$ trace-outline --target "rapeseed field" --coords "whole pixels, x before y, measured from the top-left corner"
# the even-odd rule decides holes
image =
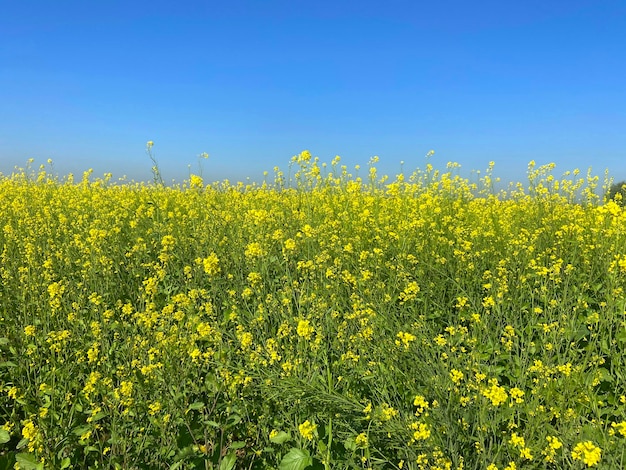
[[[273,181],[260,184],[207,183],[197,174],[180,186],[112,182],[109,177],[58,178],[42,169],[0,176],[0,468],[31,469],[391,469],[616,469],[626,467],[626,212],[617,203],[596,197],[598,178],[575,171],[555,178],[552,166],[529,165],[528,182],[496,195],[490,170],[474,184],[458,175],[456,164],[438,172],[429,164],[411,175],[379,176],[374,158],[361,178],[342,166],[338,157],[326,166],[305,152],[295,157],[288,176],[276,168]]]

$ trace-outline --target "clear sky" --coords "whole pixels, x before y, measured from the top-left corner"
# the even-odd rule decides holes
[[[263,171],[287,167],[290,157],[306,149],[326,162],[339,154],[346,165],[366,164],[371,156],[380,156],[379,172],[396,174],[403,160],[406,173],[425,165],[424,155],[432,148],[436,153],[430,161],[443,168],[448,160],[460,163],[464,171],[486,168],[490,160],[496,161],[495,174],[507,179],[524,180],[528,161],[557,163],[557,174],[578,167],[602,175],[606,167],[616,179],[626,179],[626,2],[622,0],[446,0],[312,1],[288,0],[170,1],[0,0],[0,172],[6,174],[32,157],[40,164],[52,157],[56,172],[81,174],[86,169],[142,180],[152,179],[144,144],[151,139],[165,180],[188,178],[188,164],[195,170],[200,152],[208,152],[203,174],[209,179],[259,179]]]

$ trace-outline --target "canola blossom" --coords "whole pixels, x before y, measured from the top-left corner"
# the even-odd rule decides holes
[[[118,182],[84,173],[82,180],[26,169],[0,178],[0,466],[11,468],[298,469],[312,468],[423,469],[623,468],[626,442],[626,212],[618,203],[598,197],[598,178],[575,171],[556,178],[553,165],[529,165],[528,182],[495,194],[491,169],[474,183],[459,176],[457,164],[438,171],[430,164],[410,175],[379,176],[373,159],[363,178],[354,175],[336,158],[327,166],[305,152],[294,157],[289,177],[276,168],[274,181],[261,184],[206,183],[207,177],[194,176],[177,187],[149,184]]]

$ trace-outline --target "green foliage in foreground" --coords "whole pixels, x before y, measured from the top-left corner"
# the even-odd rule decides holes
[[[329,468],[413,469],[622,468],[626,465],[626,253],[625,212],[613,201],[601,206],[588,188],[596,180],[554,180],[547,168],[531,169],[528,189],[519,187],[507,198],[473,196],[477,189],[454,174],[428,170],[387,182],[371,167],[366,181],[351,176],[335,161],[327,174],[306,152],[297,157],[296,188],[286,188],[280,172],[273,187],[207,185],[196,175],[182,189],[155,185],[113,185],[105,180],[59,181],[44,174],[0,178],[0,468],[282,469]]]

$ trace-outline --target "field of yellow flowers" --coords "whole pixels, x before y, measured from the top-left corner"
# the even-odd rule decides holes
[[[363,177],[350,174],[337,158],[325,166],[305,152],[293,158],[293,175],[276,170],[274,182],[255,185],[220,183],[206,185],[199,175],[176,188],[157,184],[116,183],[85,174],[82,181],[52,176],[43,169],[0,177],[0,469],[321,469],[495,469],[626,468],[626,213],[615,201],[605,202],[594,194],[598,178],[573,172],[556,179],[552,166],[529,166],[529,181],[505,194],[493,194],[490,171],[474,184],[459,176],[454,164],[441,173],[431,167],[391,180],[377,174],[374,158]]]

